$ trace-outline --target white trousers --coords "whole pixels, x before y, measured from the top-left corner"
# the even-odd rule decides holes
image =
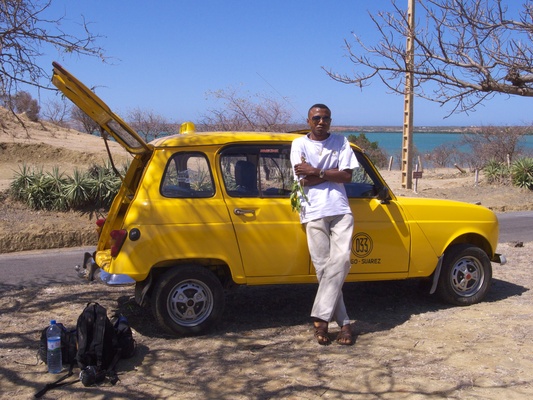
[[[311,221],[306,224],[306,231],[310,255],[315,268],[319,284],[312,310],[311,317],[320,319],[329,322],[335,320],[340,327],[350,323],[343,298],[342,289],[344,282],[350,268],[350,253],[354,222],[353,216],[349,214],[344,214]]]

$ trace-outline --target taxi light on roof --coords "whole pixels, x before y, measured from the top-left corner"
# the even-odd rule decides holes
[[[183,123],[180,126],[179,133],[182,134],[188,134],[195,133],[195,126],[193,122],[188,121]]]

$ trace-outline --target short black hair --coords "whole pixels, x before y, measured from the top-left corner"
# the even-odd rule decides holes
[[[308,115],[310,111],[315,108],[323,109],[327,109],[331,115],[331,111],[330,109],[327,105],[320,103],[318,103],[313,105],[309,108],[308,113]]]

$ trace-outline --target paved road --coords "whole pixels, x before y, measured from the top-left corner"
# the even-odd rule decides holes
[[[509,212],[496,214],[500,223],[500,234],[499,241],[500,243],[515,242],[521,241],[522,242],[533,242],[533,211],[525,211],[521,212]]]
[[[82,281],[74,273],[74,265],[82,263],[84,253],[94,251],[94,247],[80,247],[56,250],[42,250],[14,253],[0,254],[0,291],[23,286],[46,286],[61,283],[78,283]],[[515,212],[501,213],[497,215],[500,222],[500,243],[513,242],[533,242],[533,211]]]
[[[84,253],[94,251],[94,247],[78,247],[74,248],[47,250],[38,250],[12,253],[0,254],[0,290],[25,286],[46,286],[61,283],[79,283],[82,281],[75,275],[74,266],[77,264],[82,264]]]

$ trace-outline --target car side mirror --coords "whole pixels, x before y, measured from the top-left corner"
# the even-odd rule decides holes
[[[381,202],[383,204],[388,204],[390,199],[391,199],[388,187],[384,186],[378,192],[377,197]]]

